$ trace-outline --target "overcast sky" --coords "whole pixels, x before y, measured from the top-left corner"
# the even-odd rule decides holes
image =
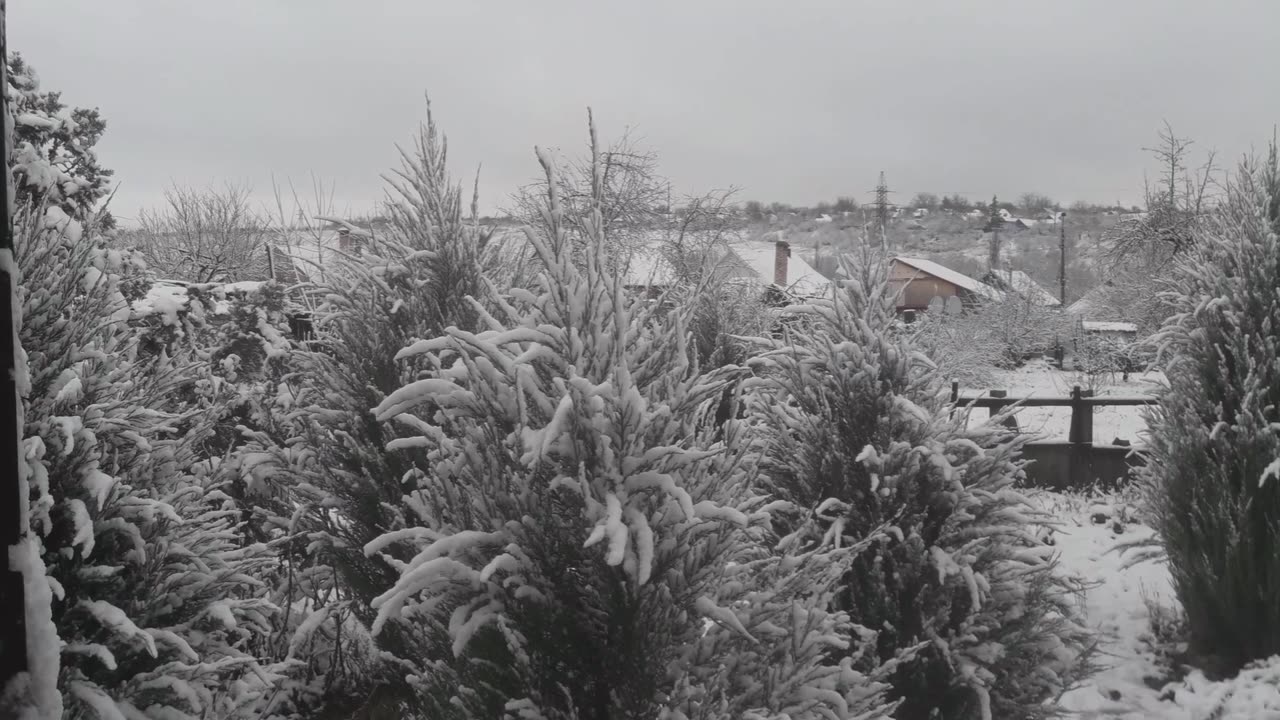
[[[1279,118],[1280,2],[1153,0],[830,2],[714,0],[657,1],[309,0],[8,0],[8,42],[37,68],[44,89],[60,90],[68,104],[101,108],[109,127],[98,152],[121,185],[113,207],[124,218],[158,203],[165,185],[244,181],[269,198],[272,174],[306,191],[313,176],[335,186],[338,211],[367,211],[382,194],[380,175],[396,162],[395,144],[407,141],[425,115],[424,90],[449,140],[453,173],[468,179],[482,162],[481,190],[486,211],[503,206],[512,190],[536,175],[535,144],[578,153],[585,143],[585,108],[593,107],[604,140],[628,130],[661,155],[662,169],[679,191],[738,186],[741,198],[806,204],[851,194],[866,202],[881,170],[902,201],[918,191],[968,193],[976,199],[1038,191],[1064,201],[1138,202],[1149,161],[1143,152],[1163,122],[1230,159],[1265,144]]]

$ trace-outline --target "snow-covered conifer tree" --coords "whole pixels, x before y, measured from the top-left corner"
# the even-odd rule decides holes
[[[191,474],[200,463],[193,450],[209,428],[199,417],[182,411],[175,399],[188,374],[185,356],[136,363],[131,346],[137,341],[120,283],[136,260],[131,254],[107,248],[57,206],[26,204],[16,217],[18,261],[22,274],[22,346],[27,348],[30,374],[26,390],[25,454],[29,467],[30,523],[41,542],[51,598],[49,613],[59,640],[41,650],[60,665],[56,676],[66,713],[72,716],[136,718],[176,713],[232,716],[271,687],[272,678],[249,650],[269,630],[274,608],[264,602],[256,575],[266,559],[256,547],[242,547],[235,532],[238,520],[226,497]]]
[[[467,297],[485,298],[482,272],[492,266],[491,231],[465,219],[461,190],[447,175],[445,142],[428,107],[428,117],[412,147],[401,151],[401,167],[388,176],[387,228],[375,232],[347,223],[346,228],[362,241],[359,255],[333,252],[318,283],[304,291],[314,304],[315,341],[286,352],[253,415],[237,428],[244,440],[220,466],[256,505],[270,498],[286,498],[296,508],[274,519],[264,512],[264,526],[275,527],[269,542],[280,552],[280,573],[273,577],[275,598],[288,609],[270,657],[305,662],[306,673],[286,685],[275,710],[303,715],[393,712],[418,713],[405,677],[427,648],[438,646],[429,624],[406,624],[388,629],[374,642],[368,630],[375,618],[369,604],[393,585],[399,574],[383,561],[366,557],[361,548],[388,530],[405,525],[404,478],[418,459],[413,453],[387,453],[386,444],[416,429],[377,420],[369,410],[401,386],[418,378],[423,366],[414,360],[396,360],[396,350],[420,338],[437,336],[450,326],[476,331],[478,316]]]
[[[11,112],[13,121],[9,154],[17,198],[22,203],[33,201],[55,205],[81,222],[87,222],[98,209],[98,205],[109,193],[108,183],[113,172],[101,166],[94,147],[105,131],[106,123],[97,109],[65,107],[60,92],[41,90],[36,70],[18,53],[12,53],[5,59]],[[98,224],[115,225],[108,212],[104,213]]]
[[[548,201],[542,209],[547,234],[527,233],[542,271],[536,288],[491,294],[492,309],[473,303],[482,325],[476,333],[453,327],[403,348],[398,359],[418,358],[425,373],[389,395],[377,408],[377,417],[413,431],[389,444],[389,453],[416,453],[414,468],[405,475],[406,523],[364,546],[371,558],[397,569],[397,583],[376,599],[375,633],[428,626],[437,642],[411,677],[427,716],[466,718],[794,718],[882,716],[881,687],[849,663],[824,665],[824,653],[834,646],[853,653],[864,644],[843,613],[816,606],[810,599],[822,595],[822,572],[855,554],[785,559],[759,550],[765,509],[750,489],[751,453],[746,445],[712,444],[702,423],[734,370],[704,376],[691,360],[679,314],[653,315],[624,294],[621,280],[602,263],[603,231],[597,204],[584,219],[591,242],[577,265],[565,234],[555,170],[548,154],[538,152],[547,175]],[[597,163],[594,203],[602,197]]]
[[[1194,228],[1192,245],[1177,261],[1173,280],[1164,297],[1175,311],[1159,334],[1169,382],[1150,418],[1150,459],[1144,472],[1146,500],[1188,621],[1192,655],[1231,673],[1251,661],[1280,653],[1280,445],[1280,231],[1280,163],[1274,142],[1264,163],[1244,162],[1228,183],[1224,203]]]
[[[891,678],[897,718],[1039,717],[1051,710],[1042,704],[1069,686],[1090,639],[1077,622],[1069,583],[1055,576],[1052,550],[1034,537],[1034,525],[1043,520],[1013,486],[1020,476],[1019,443],[995,426],[967,432],[959,419],[950,419],[931,366],[894,327],[894,307],[883,262],[870,258],[858,268],[849,267],[830,298],[786,310],[796,320],[783,340],[762,340],[763,350],[751,364],[757,375],[745,385],[756,429],[766,446],[765,488],[805,510],[785,526],[800,548],[859,541],[877,526],[888,524],[888,535],[857,557],[841,579],[831,607],[848,612],[853,621],[879,631],[877,662],[889,661],[910,650]]]

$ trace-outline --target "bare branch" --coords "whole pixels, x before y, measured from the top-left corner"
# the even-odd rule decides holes
[[[228,184],[219,189],[196,189],[174,186],[165,191],[166,208],[140,211],[138,219],[140,228],[126,237],[144,254],[151,268],[164,277],[197,282],[230,281],[244,279],[265,263],[268,237],[272,230],[270,222],[250,207],[251,192],[247,187]]]

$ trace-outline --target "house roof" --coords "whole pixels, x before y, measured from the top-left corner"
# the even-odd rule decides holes
[[[1086,331],[1103,332],[1112,332],[1137,333],[1137,324],[1129,322],[1107,321],[1094,321],[1082,320],[1081,325],[1082,329]]]
[[[1003,293],[989,285],[939,264],[925,259],[898,256],[893,258],[892,262],[899,262],[964,289],[989,299],[999,299],[1003,297]]]
[[[1109,311],[1107,306],[1106,297],[1109,287],[1106,282],[1091,289],[1065,309],[1067,313],[1078,316],[1091,317],[1113,315],[1114,311]]]
[[[777,248],[774,242],[748,241],[731,242],[729,246],[731,254],[740,261],[742,269],[747,271],[755,278],[767,284],[774,285],[774,270]],[[799,253],[793,250],[790,254],[787,265],[787,285],[781,288],[801,297],[816,297],[824,294],[829,286],[829,281],[803,260]]]
[[[1039,304],[1050,307],[1055,307],[1061,304],[1059,299],[1036,282],[1025,272],[1018,270],[999,270],[994,273],[1007,287],[1020,295],[1026,297]]]
[[[651,243],[645,247],[634,252],[629,258],[625,268],[624,277],[624,284],[628,286],[663,286],[671,284],[674,279],[674,270],[668,260],[664,257],[656,243]]]
[[[722,266],[732,277],[774,286],[774,265],[777,251],[775,242],[737,240],[727,243],[728,252],[721,260]],[[674,279],[673,269],[661,250],[661,239],[651,239],[645,247],[634,252],[628,260],[625,270],[625,284],[632,287],[670,285]],[[788,275],[786,287],[778,287],[800,297],[814,297],[825,294],[830,282],[793,250],[788,260]]]

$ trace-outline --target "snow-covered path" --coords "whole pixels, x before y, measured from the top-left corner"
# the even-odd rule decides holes
[[[1244,671],[1236,680],[1212,683],[1196,670],[1181,681],[1165,685],[1161,678],[1168,673],[1157,667],[1155,655],[1144,640],[1150,633],[1149,599],[1165,607],[1178,606],[1165,565],[1147,561],[1126,569],[1115,545],[1152,533],[1150,529],[1132,522],[1122,523],[1117,534],[1115,520],[1129,515],[1124,505],[1111,497],[1095,503],[1080,496],[1041,492],[1032,496],[1061,523],[1054,534],[1062,569],[1092,583],[1084,601],[1088,623],[1101,634],[1101,672],[1063,696],[1060,703],[1079,719],[1118,718],[1125,720],[1280,720],[1280,658],[1275,659],[1265,668]],[[1107,523],[1093,521],[1106,515]]]

